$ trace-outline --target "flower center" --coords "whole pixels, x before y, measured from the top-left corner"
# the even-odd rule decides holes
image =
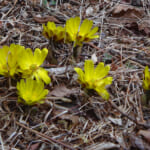
[[[32,64],[30,67],[31,70],[34,71],[38,69],[38,66],[36,64]]]

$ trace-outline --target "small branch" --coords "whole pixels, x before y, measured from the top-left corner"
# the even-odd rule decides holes
[[[19,0],[15,0],[14,4],[10,10],[9,8],[9,11],[0,19],[3,19],[13,10],[15,6],[18,1]]]
[[[65,72],[73,71],[74,69],[74,67],[81,67],[85,64],[82,62],[81,63],[77,63],[76,66],[71,65],[63,67],[55,68],[44,68],[52,74],[59,75],[66,73]]]
[[[65,147],[71,150],[75,150],[75,148],[73,148],[65,144],[60,141],[54,139],[48,136],[37,131],[25,126],[25,125],[22,124],[16,121],[16,124],[30,131],[31,132],[32,132],[41,137],[47,140],[48,141],[50,141],[58,144],[63,146],[64,147]]]
[[[1,149],[4,150],[5,150],[4,145],[1,134],[0,133],[0,137]]]

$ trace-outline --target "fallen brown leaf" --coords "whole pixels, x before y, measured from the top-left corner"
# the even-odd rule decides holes
[[[66,88],[66,86],[65,85],[62,85],[54,87],[54,89],[47,95],[50,96],[63,97],[68,96],[72,94],[75,94],[77,91],[78,90],[74,88],[70,89]]]
[[[39,148],[40,143],[34,143],[36,144],[32,144],[29,148],[28,150],[38,150]]]

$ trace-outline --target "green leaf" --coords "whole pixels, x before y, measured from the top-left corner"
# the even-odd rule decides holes
[[[112,60],[112,55],[108,54],[109,53],[104,53],[103,57],[103,61],[110,60]]]
[[[50,3],[50,5],[56,5],[56,1],[55,0],[51,0]]]

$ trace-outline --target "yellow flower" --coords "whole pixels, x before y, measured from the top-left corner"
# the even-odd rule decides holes
[[[67,20],[66,25],[66,29],[67,35],[66,39],[67,41],[71,41],[75,42],[75,45],[74,46],[78,45],[81,46],[83,42],[88,42],[93,39],[98,38],[99,38],[99,35],[95,35],[98,30],[98,27],[96,27],[92,29],[91,29],[93,25],[93,21],[86,19],[84,20],[82,24],[81,23],[81,21],[79,17],[74,17],[76,18],[69,18],[71,19]],[[79,25],[81,24],[81,26]]]
[[[10,47],[6,46],[3,46],[0,50],[0,74],[5,76],[9,76],[13,77],[14,75],[18,73],[18,67],[19,69],[18,62],[18,58],[20,58],[22,51],[26,49],[24,47],[19,45],[11,44]]]
[[[146,90],[150,90],[150,72],[148,66],[146,66],[144,72],[144,76],[145,74],[143,81],[143,88]]]
[[[43,36],[47,38],[48,39],[52,39],[57,42],[63,41],[65,37],[65,29],[64,28],[60,26],[56,27],[55,23],[53,22],[49,22],[48,21],[47,26],[43,25],[43,33],[42,31]]]
[[[40,79],[44,81],[47,84],[51,83],[49,82],[51,81],[49,76],[48,75],[48,71],[47,71],[44,69],[40,67],[44,61],[48,53],[48,50],[45,48],[41,50],[37,48],[35,49],[34,54],[30,48],[27,48],[26,50],[22,52],[22,57],[19,58],[19,63],[18,61],[20,68],[20,72],[22,73],[22,77],[25,78],[31,77],[32,78],[36,78],[36,80],[40,80]]]
[[[20,82],[17,82],[17,86],[18,94],[19,95],[18,98],[18,102],[29,105],[33,105],[38,103],[40,104],[44,103],[45,96],[48,94],[48,90],[46,89],[44,89],[44,84],[41,80],[37,81],[30,78],[27,78],[26,81],[23,79],[22,78]]]
[[[94,68],[94,64],[92,60],[86,60],[84,66],[84,73],[81,68],[75,68],[73,69],[77,72],[78,76],[78,79],[81,84],[86,88],[89,89],[93,89],[101,96],[105,99],[109,99],[109,94],[106,89],[105,90],[106,85],[110,85],[112,82],[113,78],[111,77],[106,77],[104,76],[108,75],[109,69],[110,71],[110,66],[104,66],[104,63],[102,62],[98,64],[96,68]]]

